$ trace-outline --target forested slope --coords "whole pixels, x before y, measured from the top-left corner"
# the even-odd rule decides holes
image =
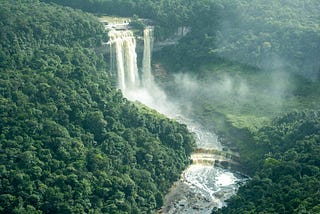
[[[129,102],[111,85],[103,56],[96,54],[94,50],[107,40],[103,28],[93,16],[69,8],[41,3],[36,0],[27,1],[3,0],[0,4],[0,70],[0,213],[147,213],[162,205],[162,197],[189,162],[188,158],[194,142],[186,127],[148,110],[142,106],[138,107]]]
[[[254,142],[244,143],[246,154],[246,159],[250,159],[249,167],[255,168],[255,172],[253,178],[240,188],[236,196],[233,196],[229,201],[228,206],[214,213],[320,213],[320,158],[319,154],[320,150],[320,111],[305,111],[303,112],[294,112],[287,114],[275,119],[271,124],[260,129],[256,134],[254,138]]]

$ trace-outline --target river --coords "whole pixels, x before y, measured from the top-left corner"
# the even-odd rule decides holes
[[[197,144],[197,149],[195,153],[190,156],[193,162],[182,174],[180,180],[175,183],[168,194],[166,195],[164,205],[158,213],[178,213],[191,214],[195,213],[204,214],[210,214],[213,208],[219,208],[226,205],[224,201],[235,194],[239,187],[245,180],[245,179],[242,175],[231,170],[220,167],[215,165],[217,161],[230,161],[223,156],[223,147],[214,133],[207,130],[196,122],[196,121],[185,118],[181,119],[179,115],[178,121],[185,123],[191,132],[195,133]],[[220,155],[212,154],[207,151],[220,151]]]

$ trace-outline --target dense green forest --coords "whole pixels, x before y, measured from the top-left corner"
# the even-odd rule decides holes
[[[121,93],[111,85],[103,55],[96,54],[95,49],[107,40],[103,27],[94,16],[65,7],[45,4],[35,0],[30,1],[2,0],[0,4],[0,24],[1,28],[0,39],[0,132],[0,213],[149,213],[162,205],[163,196],[168,190],[189,162],[189,155],[193,148],[194,142],[193,138],[184,125],[179,124],[140,105],[135,105],[123,98]]]

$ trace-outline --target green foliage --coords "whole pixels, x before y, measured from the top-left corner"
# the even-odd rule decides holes
[[[319,156],[320,148],[320,111],[305,111],[303,112],[294,112],[287,114],[275,119],[271,125],[264,127],[258,131],[255,137],[255,141],[251,143],[250,148],[264,148],[259,150],[247,148],[249,157],[254,162],[258,164],[252,180],[248,181],[244,186],[240,188],[237,195],[231,198],[228,202],[228,206],[213,213],[317,213],[319,210],[319,192],[320,160]]]
[[[106,33],[95,17],[69,8],[42,3],[36,0],[28,1],[5,0],[0,3],[1,16],[0,25],[2,30],[0,36],[1,55],[0,74],[0,213],[150,213],[161,206],[163,196],[189,163],[189,157],[194,144],[193,137],[184,126],[136,106],[128,101],[111,85],[106,68],[105,59],[94,51],[106,40]]]
[[[172,34],[179,26],[188,26],[197,27],[198,29],[211,27],[206,24],[214,21],[215,17],[211,9],[214,4],[211,0],[200,0],[196,1],[186,0],[123,0],[73,0],[66,1],[62,0],[41,0],[45,2],[51,2],[80,9],[89,12],[93,13],[113,15],[118,16],[133,17],[137,15],[142,18],[151,19],[156,27],[157,39],[161,38],[166,39],[167,36]],[[203,18],[199,19],[200,14]],[[207,19],[205,23],[202,20]]]

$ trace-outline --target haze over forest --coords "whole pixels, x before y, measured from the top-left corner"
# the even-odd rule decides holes
[[[139,46],[143,39],[143,30],[150,24],[154,30],[154,47],[164,42],[168,45],[152,53],[151,68],[155,86],[147,91],[158,101],[150,107],[160,107],[165,100],[165,113],[178,110],[184,116],[218,135],[226,154],[235,154],[238,169],[226,169],[249,177],[225,203],[226,206],[205,211],[215,213],[320,213],[320,1],[313,0],[135,0],[1,0],[0,6],[0,213],[156,213],[168,203],[165,197],[191,163],[191,154],[197,151],[196,137],[186,125],[139,102],[132,101],[117,82],[117,76],[112,71],[112,65],[106,44],[110,39],[104,25],[98,20],[100,16],[124,17],[131,20],[129,25]],[[143,62],[142,53],[137,53],[139,73]],[[177,35],[178,29],[186,29],[186,35]],[[206,208],[196,207],[199,212]]]

